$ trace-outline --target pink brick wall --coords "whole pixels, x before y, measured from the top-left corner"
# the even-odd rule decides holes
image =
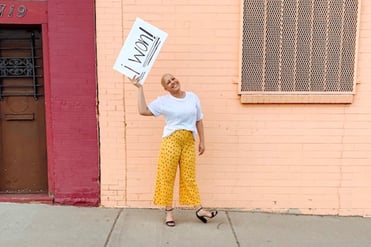
[[[371,3],[363,3],[362,8],[358,62],[357,93],[353,104],[346,105],[338,104],[280,104],[242,105],[237,94],[241,51],[240,45],[241,35],[241,1],[200,1],[194,0],[180,1],[161,0],[135,1],[131,0],[113,1],[98,0],[96,4],[97,10],[98,79],[99,84],[101,160],[101,201],[103,206],[126,207],[153,207],[152,198],[157,156],[164,119],[138,116],[136,103],[137,95],[136,89],[126,80],[111,68],[124,40],[136,17],[140,17],[167,31],[169,36],[145,84],[145,91],[148,102],[164,92],[158,80],[163,73],[170,72],[179,78],[184,89],[196,92],[201,100],[205,116],[204,121],[206,136],[206,153],[198,159],[198,180],[204,206],[234,208],[248,210],[316,214],[371,215],[371,200],[368,196],[371,192],[371,107],[368,61],[370,56],[370,28]]]
[[[95,206],[99,204],[99,176],[97,122],[96,95],[96,69],[95,42],[94,1],[74,1],[70,0],[64,1],[48,0],[48,28],[50,81],[46,87],[48,127],[48,165],[50,180],[50,193],[54,195],[55,203],[86,205]]]

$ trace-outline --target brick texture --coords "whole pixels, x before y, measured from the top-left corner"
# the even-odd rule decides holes
[[[48,0],[48,26],[50,82],[46,87],[48,98],[47,106],[48,128],[48,151],[49,173],[51,177],[50,193],[54,194],[54,199],[56,203],[94,206],[99,205],[99,177],[97,121],[96,80],[94,1],[62,1]]]
[[[183,89],[196,92],[201,100],[205,117],[206,153],[198,158],[197,177],[204,206],[261,211],[311,214],[371,215],[370,201],[371,147],[371,105],[368,61],[371,56],[370,41],[371,6],[368,2],[362,5],[359,47],[357,57],[357,91],[353,104],[241,104],[238,94],[241,48],[241,1],[198,1],[194,0],[108,1],[96,0],[97,16],[99,111],[101,154],[101,189],[103,206],[130,207],[153,207],[152,195],[155,176],[157,155],[163,123],[163,118],[143,117],[137,114],[137,91],[127,80],[112,69],[116,57],[136,17],[140,17],[168,32],[169,36],[144,86],[147,102],[164,93],[159,81],[162,73],[171,72],[180,79]]]

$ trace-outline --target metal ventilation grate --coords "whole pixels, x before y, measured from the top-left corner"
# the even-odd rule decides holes
[[[353,92],[354,88],[355,55],[356,47],[357,25],[359,10],[359,0],[244,0],[242,72],[241,92],[248,92]]]
[[[43,79],[42,56],[41,31],[33,27],[29,30],[25,30],[18,28],[1,27],[0,30],[0,100],[6,97],[21,96],[32,96],[36,99],[41,96],[43,96]]]

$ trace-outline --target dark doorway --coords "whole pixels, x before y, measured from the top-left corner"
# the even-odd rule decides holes
[[[0,25],[0,193],[48,193],[48,179],[46,149],[44,83],[42,38],[41,26],[19,25]]]

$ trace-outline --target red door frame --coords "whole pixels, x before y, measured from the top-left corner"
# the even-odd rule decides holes
[[[51,79],[50,80],[49,57],[49,53],[48,26],[45,22],[42,25],[42,33],[43,55],[44,78],[45,112],[45,116],[46,124],[45,122],[46,130],[47,155],[48,177],[48,185],[49,195],[54,194],[54,165],[53,156],[51,152],[50,143],[52,143],[53,138],[51,125],[52,121],[51,106],[51,87],[50,83]]]
[[[95,9],[94,0],[84,1],[65,0],[31,1],[0,0],[0,24],[37,24],[42,26],[43,48],[45,109],[48,174],[48,195],[0,195],[0,201],[23,202],[37,201],[47,203],[51,203],[90,206],[98,206],[100,201],[99,178],[99,153],[96,90],[95,16]],[[76,68],[61,60],[58,53],[65,51],[70,57],[86,57],[91,62],[81,68]],[[76,44],[84,42],[83,48],[72,46],[60,38],[64,31]],[[85,32],[82,36],[80,29],[71,33],[71,29],[75,28],[77,24],[81,25]],[[84,80],[76,79],[69,74],[84,74]],[[66,131],[66,126],[71,125],[74,120],[80,121],[72,126],[76,128]],[[80,17],[81,23],[75,23],[76,16]],[[78,118],[81,113],[83,119]],[[63,68],[68,70],[62,72]],[[68,96],[72,94],[77,97]],[[67,98],[63,98],[67,94]]]

